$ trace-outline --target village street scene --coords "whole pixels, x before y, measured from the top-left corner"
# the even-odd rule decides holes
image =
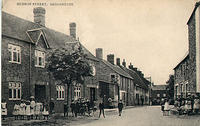
[[[54,2],[31,2],[27,0],[22,1],[14,0],[2,1],[1,26],[1,118],[1,125],[6,126],[119,126],[200,126],[200,1],[192,0],[191,1],[167,0],[163,2],[157,0],[143,1],[104,1],[100,2],[89,0],[87,4],[80,1],[68,0],[54,0]]]

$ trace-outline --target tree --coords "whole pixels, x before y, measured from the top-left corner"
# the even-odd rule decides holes
[[[52,74],[55,80],[61,82],[64,86],[64,84],[67,85],[67,103],[69,106],[69,94],[70,86],[74,83],[78,83],[83,84],[84,82],[84,77],[89,76],[90,76],[91,71],[91,67],[87,58],[87,55],[85,55],[79,43],[79,46],[76,48],[71,49],[65,48],[55,49],[50,55],[48,59],[48,69]]]
[[[170,99],[174,99],[174,75],[170,75],[169,78],[169,79],[166,83],[168,84],[167,87],[168,94]]]

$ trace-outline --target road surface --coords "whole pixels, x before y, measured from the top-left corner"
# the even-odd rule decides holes
[[[73,124],[73,122],[70,126],[76,125],[81,126],[200,126],[200,115],[188,116],[182,115],[184,116],[177,116],[173,115],[167,116],[163,116],[159,106],[146,106],[142,107],[137,107],[129,109],[124,110],[122,114],[122,116],[118,116],[116,112],[114,113],[116,114],[110,114],[106,116],[106,118],[101,117],[100,119],[97,118],[92,121],[91,120],[86,123],[78,124],[80,123]]]

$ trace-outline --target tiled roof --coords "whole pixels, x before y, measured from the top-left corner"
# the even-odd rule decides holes
[[[43,27],[39,25],[36,23],[20,18],[2,11],[2,33],[3,35],[17,39],[28,42],[33,43],[28,36],[27,33],[27,31],[30,36],[31,35],[35,37],[38,35],[37,32],[40,31],[44,34],[47,41],[51,49],[52,48],[59,48],[68,45],[68,43],[77,41],[73,38],[73,37],[46,27]],[[94,60],[99,60],[93,55],[82,45],[84,51],[88,56],[90,58]],[[28,31],[33,30],[32,32],[29,32]]]
[[[134,83],[138,85],[140,87],[146,89],[148,89],[148,87],[139,75],[133,70],[123,67],[120,67],[127,72],[128,74],[129,72],[129,74],[133,79]]]
[[[181,61],[174,67],[174,70],[181,64],[188,59],[189,59],[189,52],[187,51],[185,55]]]
[[[166,90],[167,85],[153,85],[152,88],[152,90]]]
[[[111,64],[111,63],[105,60],[103,60],[101,61],[105,64],[117,73],[125,77],[132,79],[132,77],[126,72],[119,67],[119,66]]]

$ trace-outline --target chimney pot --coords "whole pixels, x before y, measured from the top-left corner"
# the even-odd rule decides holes
[[[116,63],[118,66],[122,66],[120,64],[120,58],[116,58]]]
[[[125,68],[126,67],[126,63],[124,58],[122,64]]]
[[[45,8],[41,7],[37,7],[33,9],[34,17],[34,22],[42,26],[45,26],[45,15],[46,13]]]

